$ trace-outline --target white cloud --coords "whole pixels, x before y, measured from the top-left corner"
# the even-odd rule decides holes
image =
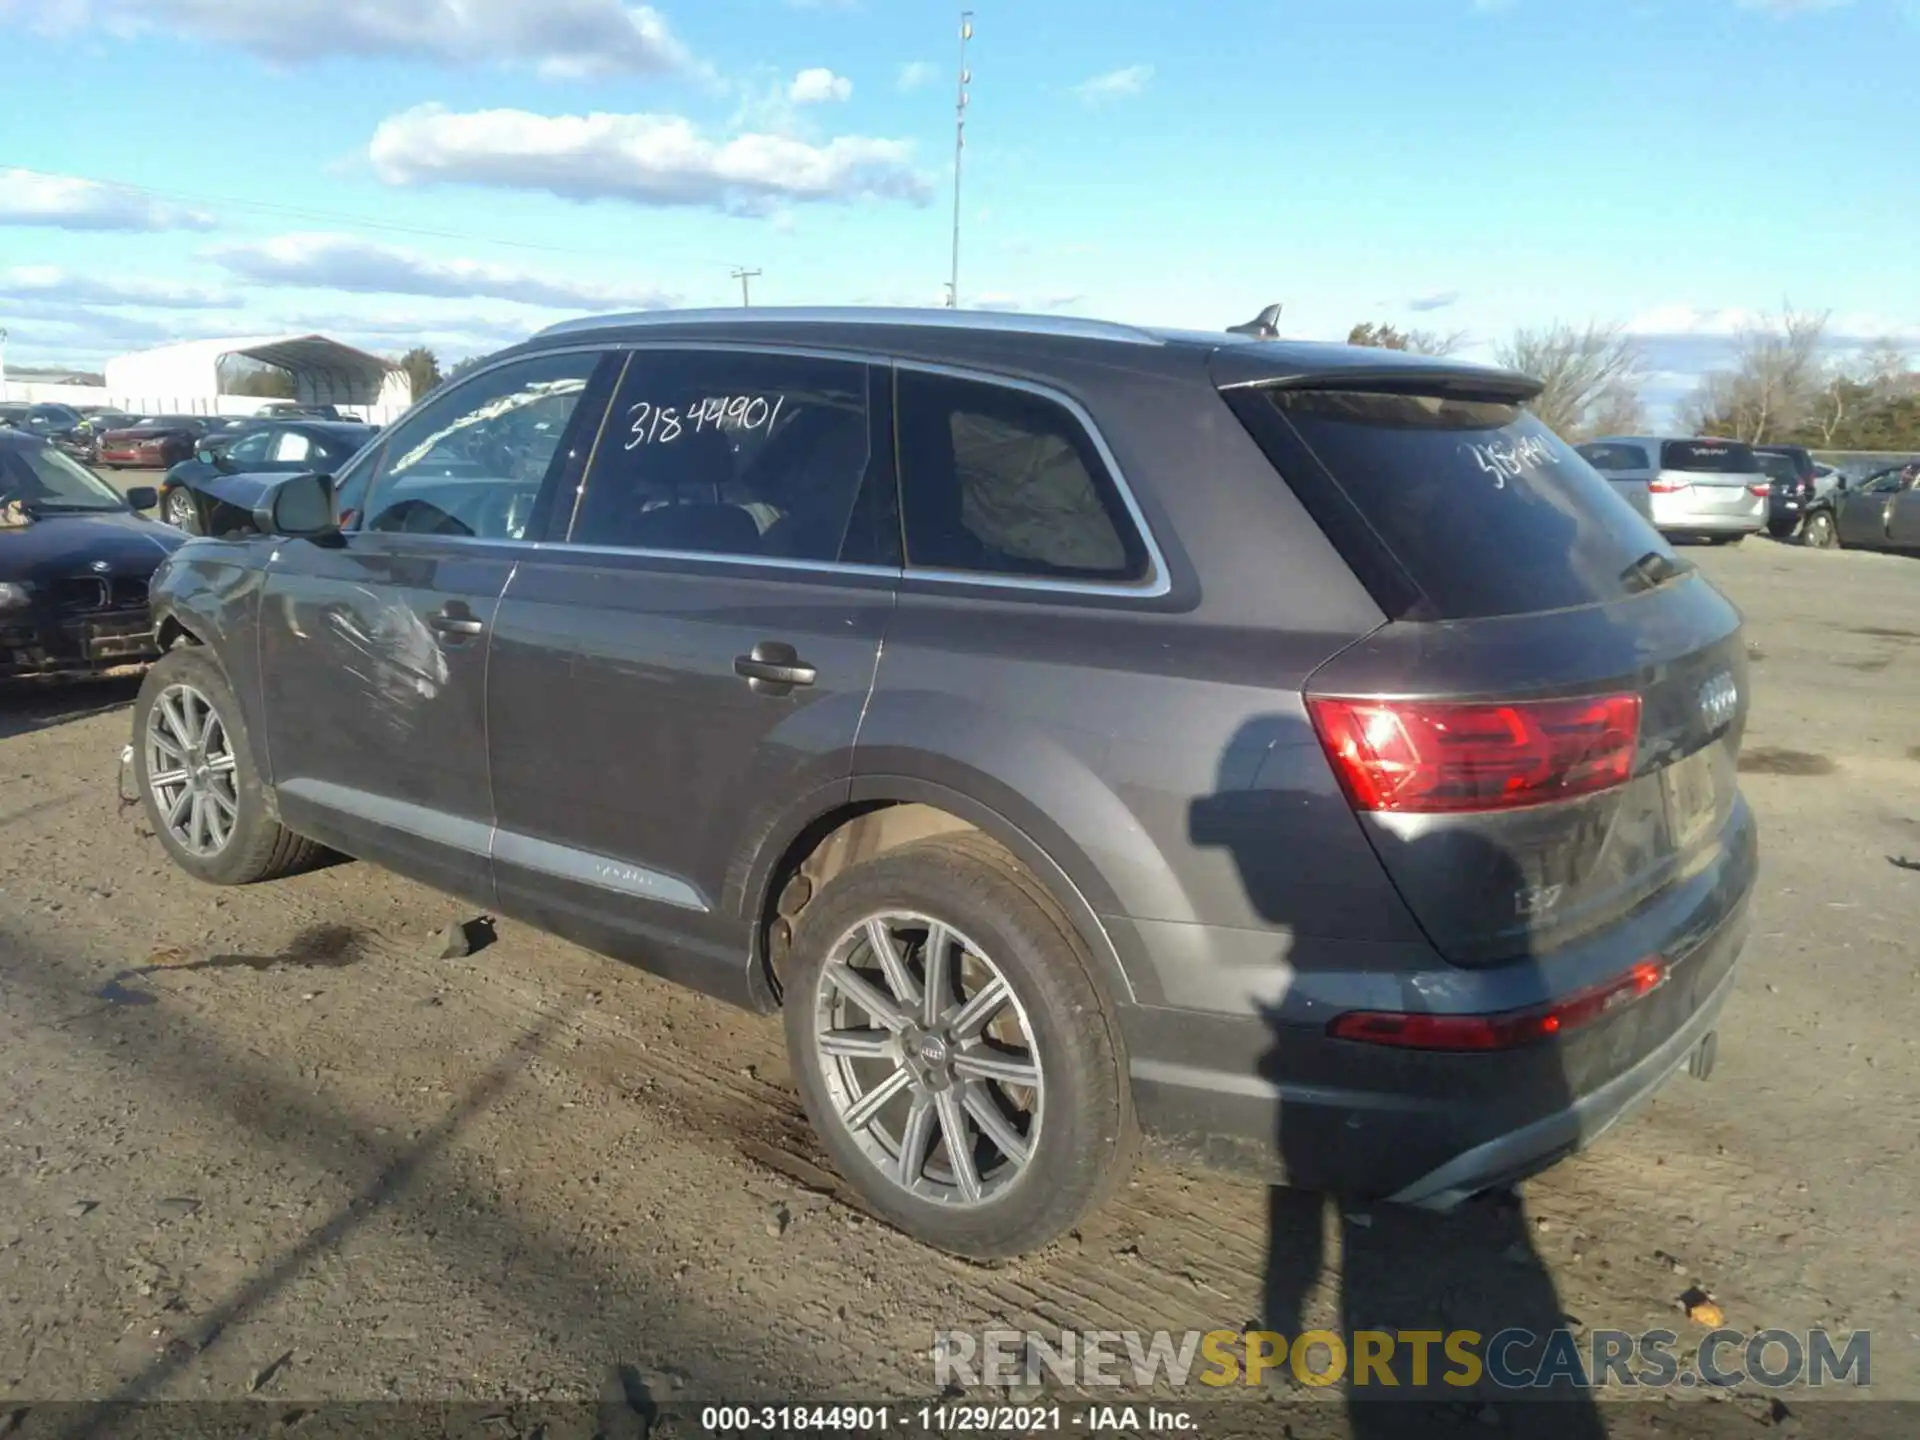
[[[200,287],[139,280],[119,280],[75,274],[52,266],[22,266],[0,271],[0,298],[16,301],[36,300],[83,305],[132,306],[171,309],[217,309],[234,303],[233,298]]]
[[[215,223],[212,215],[158,199],[148,192],[79,178],[15,168],[0,171],[0,225],[31,226],[90,231],[157,231],[175,229],[212,229]]]
[[[852,81],[824,67],[814,67],[801,70],[788,87],[788,97],[796,104],[821,103],[831,101],[844,101],[850,98],[852,91]]]
[[[819,144],[786,135],[747,133],[723,140],[709,139],[684,117],[658,114],[539,115],[517,109],[458,113],[430,103],[388,118],[379,125],[368,148],[375,175],[390,185],[453,183],[541,191],[576,200],[616,199],[645,205],[711,207],[732,213],[766,215],[785,202],[841,202],[864,197],[925,203],[931,188],[912,168],[910,142],[853,136],[838,137]]]
[[[1413,297],[1407,301],[1407,308],[1418,313],[1431,312],[1451,307],[1460,300],[1461,294],[1457,291],[1448,291]]]
[[[1097,75],[1074,86],[1072,92],[1089,104],[1135,97],[1142,93],[1154,74],[1154,67],[1149,64],[1137,64]]]
[[[243,49],[277,63],[290,65],[324,58],[394,56],[462,66],[489,63],[530,66],[553,78],[662,73],[687,67],[690,56],[655,8],[622,0],[270,0],[68,0],[35,14],[40,30],[102,29],[182,34]]]
[[[663,308],[675,302],[671,295],[646,287],[616,285],[521,270],[468,259],[431,257],[406,249],[342,234],[302,233],[211,248],[206,256],[239,278],[267,285],[305,287],[357,293],[462,298],[486,297],[564,309]]]
[[[904,93],[919,89],[932,82],[938,73],[937,68],[931,61],[916,60],[900,64],[896,75],[895,88]]]

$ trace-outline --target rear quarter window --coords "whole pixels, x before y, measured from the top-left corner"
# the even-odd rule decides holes
[[[1613,443],[1591,443],[1577,447],[1577,453],[1596,469],[1603,471],[1635,471],[1650,468],[1646,447],[1631,444]]]
[[[1700,473],[1749,474],[1760,472],[1761,467],[1758,458],[1750,446],[1735,442],[1694,440],[1690,441],[1667,441],[1662,444],[1661,465],[1662,469]]]
[[[1604,602],[1646,587],[1649,571],[1668,575],[1690,569],[1632,507],[1580,454],[1522,409],[1508,403],[1408,395],[1282,390],[1230,392],[1230,403],[1384,610],[1399,619],[1464,619],[1544,611]]]

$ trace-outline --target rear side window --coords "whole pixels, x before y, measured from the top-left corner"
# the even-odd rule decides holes
[[[1754,451],[1747,445],[1735,442],[1694,440],[1690,441],[1667,441],[1662,444],[1661,469],[1701,473],[1742,474],[1758,473],[1761,468]]]
[[[1647,452],[1643,446],[1618,443],[1591,443],[1576,447],[1578,454],[1600,471],[1635,471],[1650,468]]]
[[[661,551],[824,562],[867,557],[848,545],[872,455],[867,365],[858,362],[723,351],[646,351],[633,354],[608,416],[569,537],[573,543]]]
[[[1666,576],[1688,568],[1621,495],[1566,443],[1513,404],[1394,394],[1273,390],[1229,392],[1230,402],[1305,505],[1390,616],[1426,619],[1462,619],[1535,612],[1602,602],[1646,588],[1650,575]]]
[[[896,377],[903,522],[908,562],[911,567],[1076,581],[1129,582],[1143,579],[1148,569],[1144,543],[1125,512],[1114,480],[1079,420],[1056,401],[1010,386],[903,369]]]

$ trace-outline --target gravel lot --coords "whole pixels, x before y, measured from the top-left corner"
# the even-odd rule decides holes
[[[751,1018],[512,925],[471,959],[441,960],[434,932],[471,912],[365,865],[343,864],[282,884],[223,893],[187,882],[114,799],[131,688],[94,686],[0,702],[0,1435],[10,1405],[62,1398],[470,1398],[504,1402],[644,1393],[658,1399],[930,1396],[933,1328],[1234,1329],[1281,1310],[1315,1325],[1659,1327],[1699,1339],[1676,1298],[1698,1284],[1740,1329],[1871,1328],[1875,1395],[1920,1401],[1920,1072],[1916,988],[1920,837],[1920,563],[1756,541],[1689,552],[1748,613],[1755,699],[1743,768],[1767,853],[1752,935],[1710,1083],[1678,1082],[1594,1149],[1524,1187],[1519,1203],[1481,1202],[1450,1219],[1380,1210],[1343,1222],[1311,1201],[1147,1164],[1122,1198],[1071,1240],[1027,1261],[985,1268],[930,1254],[847,1204],[798,1115],[775,1022]],[[1712,1415],[1764,1427],[1768,1401],[1687,1402],[1682,1434]],[[1648,1432],[1672,1404],[1604,1406],[1613,1434]],[[1349,1434],[1339,1405],[1295,1408],[1291,1434]]]

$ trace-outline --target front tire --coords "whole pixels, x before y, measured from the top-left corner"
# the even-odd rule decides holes
[[[206,884],[237,885],[278,878],[309,866],[323,853],[315,843],[284,828],[272,817],[238,703],[220,667],[200,646],[180,646],[167,653],[148,670],[135,703],[133,740],[135,776],[148,820],[175,865]]]
[[[1803,537],[1804,543],[1812,548],[1829,549],[1842,548],[1833,516],[1826,512],[1817,512],[1805,518]]]
[[[183,486],[176,486],[166,492],[162,500],[161,514],[164,522],[191,535],[200,535],[207,532],[197,501],[191,490]]]
[[[877,1213],[914,1238],[953,1254],[982,1259],[1021,1255],[1048,1244],[1100,1204],[1132,1167],[1136,1132],[1120,1036],[1082,945],[1062,911],[1031,874],[981,836],[942,836],[889,853],[838,875],[800,914],[784,974],[786,1035],[804,1108],[838,1168]]]

